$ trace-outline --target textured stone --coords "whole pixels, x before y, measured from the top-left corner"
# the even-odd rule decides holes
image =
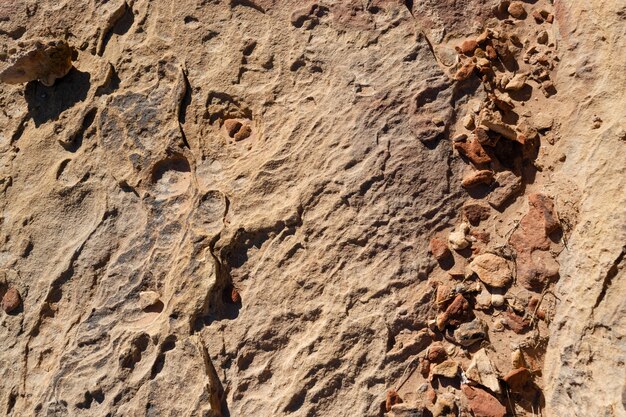
[[[501,209],[504,205],[521,192],[522,188],[522,183],[521,178],[509,171],[503,171],[495,175],[496,188],[492,190],[488,197],[488,203],[497,209]]]
[[[476,319],[468,323],[464,323],[459,326],[454,332],[454,337],[457,342],[463,346],[468,347],[475,343],[486,339],[487,335],[485,328],[485,324],[480,319]]]
[[[66,41],[53,41],[45,44],[37,41],[19,53],[10,65],[0,72],[0,81],[6,83],[13,84],[24,83],[29,81],[38,80],[45,86],[52,86],[56,79],[63,77],[72,69],[72,50]]]
[[[434,376],[440,376],[448,378],[454,378],[458,375],[459,371],[459,366],[457,362],[453,360],[448,360],[436,365],[432,368],[431,373]]]
[[[526,11],[524,7],[524,3],[520,1],[512,1],[509,6],[508,9],[509,14],[513,17],[517,19],[524,19],[526,16]]]
[[[528,289],[541,291],[548,282],[558,277],[559,265],[549,251],[551,245],[550,234],[560,228],[560,223],[554,208],[554,204],[550,198],[541,194],[534,193],[528,196],[529,212],[521,219],[518,229],[511,235],[510,244],[516,250],[517,278],[520,283]]]
[[[493,172],[489,170],[481,170],[479,171],[475,171],[469,174],[464,177],[461,183],[463,187],[468,188],[474,187],[481,184],[490,184],[493,180]]]
[[[487,253],[476,256],[470,264],[470,268],[476,273],[480,280],[491,287],[500,288],[509,285],[512,280],[511,272],[507,261],[503,258],[493,254]]]
[[[507,413],[506,409],[497,399],[487,392],[479,388],[463,384],[461,388],[468,401],[473,414],[476,417],[504,417]]]
[[[427,353],[428,360],[432,363],[438,363],[442,362],[447,359],[447,354],[444,347],[441,343],[436,342],[432,343],[428,349],[428,355]]]
[[[21,298],[18,290],[14,287],[10,287],[6,292],[2,298],[2,309],[7,313],[11,313],[18,309],[21,303]]]
[[[521,393],[528,389],[528,385],[532,379],[532,375],[529,369],[525,368],[518,368],[514,369],[505,375],[503,379],[511,391],[517,393]]]
[[[470,243],[467,239],[467,232],[469,231],[469,227],[466,223],[462,223],[457,226],[457,228],[449,234],[448,239],[451,248],[455,250],[462,250],[468,247]]]
[[[471,140],[463,142],[460,141],[454,142],[454,146],[460,153],[468,158],[473,164],[478,165],[482,165],[491,162],[491,158],[484,149],[477,139],[471,139]]]
[[[431,252],[437,261],[442,262],[448,259],[452,256],[451,252],[446,241],[436,237],[433,237],[430,241],[429,247]]]
[[[500,385],[498,379],[498,374],[496,369],[486,352],[485,349],[480,349],[474,354],[470,363],[465,373],[470,380],[488,388],[493,392],[500,393]]]
[[[480,224],[481,221],[487,220],[490,216],[491,209],[487,206],[481,203],[471,201],[467,201],[462,207],[462,212],[464,216],[470,224],[475,226]]]

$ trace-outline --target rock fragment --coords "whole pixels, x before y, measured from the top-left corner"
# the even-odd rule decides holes
[[[395,390],[392,389],[387,391],[386,398],[385,407],[387,412],[391,411],[393,405],[399,404],[403,402],[403,401]]]
[[[517,279],[528,290],[541,291],[549,281],[558,276],[558,264],[549,251],[551,245],[550,234],[560,228],[560,223],[556,214],[552,200],[543,194],[533,193],[528,196],[529,211],[522,219],[516,231],[511,235],[510,243],[517,253],[516,263],[517,269]]]
[[[430,250],[432,254],[438,262],[442,262],[450,258],[452,254],[445,241],[437,237],[433,237],[430,241]]]
[[[438,363],[442,362],[447,359],[447,355],[446,351],[441,343],[435,342],[428,348],[427,359],[432,363]]]
[[[526,82],[528,75],[525,73],[518,73],[506,84],[505,89],[508,91],[516,91],[522,89],[526,83]]]
[[[239,141],[247,138],[250,137],[250,136],[252,132],[251,128],[249,124],[244,124],[238,131],[234,136],[235,141]]]
[[[463,215],[467,220],[470,224],[475,226],[480,224],[480,222],[486,220],[490,217],[491,209],[487,206],[481,203],[475,202],[470,200],[463,205],[461,209]]]
[[[454,337],[457,342],[461,345],[466,347],[470,346],[475,343],[480,341],[486,339],[487,335],[485,329],[485,325],[481,320],[477,318],[470,322],[461,324],[458,329],[454,330]]]
[[[242,126],[241,122],[235,119],[228,119],[224,121],[224,126],[226,130],[226,131],[230,137],[234,137],[235,135],[239,130]]]
[[[456,81],[460,81],[468,79],[473,73],[476,67],[475,63],[470,60],[467,60],[456,73],[454,77]]]
[[[437,365],[432,368],[431,373],[434,376],[440,376],[448,378],[454,378],[458,375],[459,371],[459,366],[457,362],[453,360],[447,360]]]
[[[486,164],[492,161],[491,157],[487,153],[477,139],[473,139],[465,142],[459,141],[454,143],[454,148],[458,150],[461,154],[467,157],[473,164],[478,166]]]
[[[35,42],[27,49],[18,55],[11,64],[0,73],[0,81],[10,84],[17,84],[31,81],[38,80],[44,85],[49,87],[53,85],[56,79],[64,77],[72,69],[72,56],[73,50],[66,41],[53,41],[46,44],[39,42]]]
[[[521,1],[512,1],[508,7],[508,11],[511,16],[517,19],[524,19],[527,15],[525,10],[524,5]]]
[[[517,368],[509,372],[503,379],[511,391],[517,393],[522,393],[527,390],[528,386],[532,379],[532,375],[529,369],[525,368]]]
[[[475,382],[488,388],[493,392],[500,393],[500,388],[497,371],[495,367],[484,349],[480,349],[473,355],[472,360],[467,368],[466,375],[470,380]]]
[[[493,172],[490,170],[482,170],[478,171],[475,171],[465,176],[462,181],[461,185],[466,188],[471,188],[481,184],[490,184],[493,180]]]
[[[2,308],[8,315],[18,309],[21,303],[21,297],[18,290],[14,287],[10,287],[4,295],[2,299]]]
[[[487,392],[479,388],[463,384],[461,388],[469,403],[469,405],[475,417],[502,417],[506,416],[506,409],[497,399]]]
[[[467,39],[455,48],[458,52],[463,54],[466,55],[472,54],[477,47],[478,47],[478,42],[474,39]]]
[[[495,175],[495,180],[497,187],[489,194],[488,201],[490,205],[497,209],[501,208],[512,198],[521,192],[522,186],[521,178],[509,171],[503,171]]]
[[[450,233],[448,239],[449,244],[451,248],[458,251],[467,248],[470,244],[466,236],[469,230],[469,225],[466,223],[461,223],[457,228],[457,229]]]
[[[438,316],[437,321],[437,326],[439,330],[443,330],[447,324],[458,325],[461,321],[469,316],[470,308],[469,303],[462,294],[457,294],[453,301],[446,309],[443,313]]]
[[[510,284],[512,280],[511,272],[507,262],[505,259],[494,254],[486,253],[477,256],[470,264],[470,268],[477,274],[479,279],[484,283],[492,287],[498,288],[502,288]]]

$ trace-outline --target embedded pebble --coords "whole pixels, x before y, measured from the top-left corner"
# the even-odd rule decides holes
[[[10,287],[2,298],[2,308],[6,313],[10,313],[15,311],[20,306],[21,302],[21,298],[19,292],[15,287]]]

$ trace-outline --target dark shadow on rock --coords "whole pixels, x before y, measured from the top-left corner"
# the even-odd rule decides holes
[[[25,92],[25,98],[27,102],[29,113],[37,127],[44,123],[53,120],[57,120],[60,114],[86,98],[90,87],[90,74],[86,72],[82,72],[73,67],[66,76],[56,81],[53,86],[47,87],[37,81],[30,82],[26,85]]]
[[[532,93],[532,88],[530,85],[526,84],[519,90],[515,91],[509,91],[509,95],[513,100],[521,102],[525,102],[531,99]]]
[[[455,264],[454,258],[453,256],[449,256],[447,257],[437,261],[439,265],[443,270],[447,271],[451,269]]]

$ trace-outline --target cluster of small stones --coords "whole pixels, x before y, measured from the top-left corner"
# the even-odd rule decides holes
[[[538,7],[529,14],[527,3],[502,1],[494,12],[502,18],[499,26],[486,29],[479,36],[462,41],[456,48],[459,60],[454,78],[460,83],[471,82],[478,77],[487,97],[484,102],[469,102],[470,111],[461,122],[466,131],[453,137],[453,147],[473,170],[462,179],[462,185],[470,194],[484,197],[469,199],[462,207],[462,222],[446,236],[434,236],[430,242],[430,251],[441,267],[447,270],[453,284],[436,283],[435,309],[439,313],[429,324],[428,333],[433,340],[446,340],[472,362],[464,370],[442,342],[434,341],[420,360],[418,369],[424,378],[436,383],[424,388],[426,402],[416,407],[403,400],[396,391],[389,391],[385,405],[388,416],[416,415],[411,413],[429,411],[433,416],[464,415],[499,417],[515,413],[514,401],[536,404],[541,396],[541,391],[521,346],[510,348],[511,370],[501,374],[490,359],[487,323],[476,316],[473,310],[480,310],[491,315],[492,331],[523,334],[533,327],[537,320],[548,320],[547,313],[541,307],[544,292],[558,277],[558,265],[550,251],[550,235],[561,228],[554,206],[549,197],[536,193],[528,195],[528,212],[520,221],[505,247],[489,247],[490,235],[476,228],[482,222],[499,215],[524,191],[524,171],[536,168],[534,161],[537,156],[542,136],[552,128],[552,120],[542,115],[532,115],[533,125],[528,121],[530,113],[510,117],[524,97],[529,98],[533,88],[539,88],[547,99],[556,93],[550,74],[558,60],[555,49],[544,26],[553,23],[553,14]],[[440,380],[459,383],[464,400],[438,390]],[[536,34],[534,39],[521,39],[508,28],[513,24],[522,22]],[[521,287],[535,293],[525,303],[506,294],[512,289]],[[464,268],[451,268],[455,261],[454,252],[469,261]]]

